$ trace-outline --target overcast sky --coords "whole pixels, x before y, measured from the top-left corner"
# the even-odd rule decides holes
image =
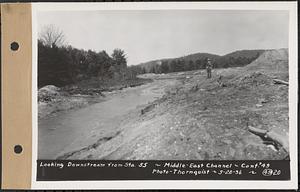
[[[60,28],[65,34],[68,44],[80,49],[100,51],[104,50],[111,54],[114,48],[120,48],[126,51],[128,59],[128,64],[130,65],[157,59],[174,57],[178,57],[193,53],[202,52],[224,55],[233,51],[244,49],[255,49],[288,48],[288,11],[227,11],[181,10],[162,10],[160,11],[72,11],[40,12],[38,15],[38,30],[40,31],[42,27],[49,24],[53,24]]]

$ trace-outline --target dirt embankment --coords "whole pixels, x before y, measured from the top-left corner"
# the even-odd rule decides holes
[[[144,159],[213,160],[224,160],[237,159],[242,160],[283,159],[288,158],[288,153],[280,146],[270,140],[266,140],[250,132],[247,127],[252,126],[263,130],[275,132],[284,137],[288,137],[288,85],[274,83],[273,78],[288,81],[288,55],[286,49],[267,51],[247,67],[213,70],[213,79],[207,79],[204,71],[194,71],[164,75],[160,78],[176,78],[179,83],[169,88],[163,97],[137,110],[124,119],[117,135],[100,145],[94,145],[91,150],[87,148],[74,156],[68,156],[69,159]]]
[[[287,152],[271,140],[265,140],[254,134],[249,132],[248,127],[251,126],[264,130],[276,132],[286,139],[288,135],[288,86],[274,83],[273,79],[280,79],[288,81],[288,57],[286,49],[281,50],[274,50],[266,52],[251,64],[242,68],[223,69],[215,70],[212,79],[206,79],[204,75],[195,75],[192,73],[186,73],[187,78],[181,80],[182,84],[174,89],[163,98],[157,101],[154,110],[143,116],[151,121],[164,122],[159,125],[159,133],[150,137],[157,142],[153,143],[149,140],[126,158],[134,158],[142,154],[142,158],[149,159],[163,158],[166,159],[237,159],[283,159],[288,157]],[[166,115],[166,121],[160,121],[161,115]]]

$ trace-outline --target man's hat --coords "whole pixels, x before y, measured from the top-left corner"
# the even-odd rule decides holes
[[[209,61],[211,61],[211,59],[209,58],[206,59]]]

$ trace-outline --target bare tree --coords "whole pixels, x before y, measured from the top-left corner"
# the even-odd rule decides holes
[[[66,43],[66,39],[64,34],[62,30],[61,30],[56,26],[52,24],[51,24],[43,27],[43,28],[39,34],[39,40],[46,46],[55,47],[53,46],[60,47],[61,47],[65,45]]]

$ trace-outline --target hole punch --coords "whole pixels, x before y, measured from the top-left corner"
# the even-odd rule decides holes
[[[15,145],[14,147],[14,151],[17,155],[18,154],[22,153],[23,149],[21,145]]]
[[[12,42],[10,46],[11,50],[16,51],[19,49],[19,44],[16,42]]]

